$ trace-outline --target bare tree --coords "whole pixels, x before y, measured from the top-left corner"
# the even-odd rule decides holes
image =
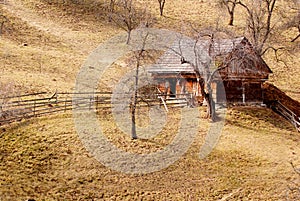
[[[160,12],[160,16],[163,16],[164,8],[165,4],[165,0],[158,0]]]
[[[0,37],[2,35],[4,28],[4,24],[8,22],[8,18],[3,14],[0,14]]]
[[[201,32],[203,33],[199,33],[195,40],[193,48],[193,52],[195,60],[193,61],[190,60],[183,55],[181,44],[179,44],[179,52],[174,51],[181,56],[181,62],[182,64],[186,63],[190,64],[193,68],[198,82],[200,86],[201,94],[205,99],[207,103],[207,118],[209,118],[213,121],[217,120],[216,119],[215,103],[213,99],[212,92],[213,91],[211,85],[214,77],[218,71],[224,69],[223,65],[218,67],[212,71],[212,65],[214,65],[216,57],[214,46],[215,46],[215,33],[207,33]],[[205,39],[207,47],[203,47],[203,45],[198,43],[203,43]],[[208,54],[209,58],[203,59],[203,55]],[[208,51],[205,53],[202,51]]]
[[[116,0],[110,0],[109,6],[108,11],[109,9],[109,22],[113,21],[112,20],[112,14],[114,13]]]
[[[282,18],[285,19],[286,22],[282,27],[283,30],[296,28],[298,32],[298,35],[294,37],[291,41],[292,42],[294,42],[300,38],[300,2],[295,0],[291,0],[287,9],[284,9],[281,13]],[[285,12],[288,10],[289,10],[289,12]]]
[[[212,52],[213,52],[212,48],[214,44],[214,34],[199,34],[196,40],[194,47],[194,52],[196,59],[196,68],[194,68],[197,75],[201,89],[201,93],[202,95],[205,99],[207,103],[207,118],[211,118],[214,122],[216,117],[215,112],[215,104],[213,100],[212,95],[211,83],[209,82],[211,74],[210,72],[210,68],[213,61],[211,59],[209,64],[201,59],[201,54],[204,54],[196,48],[198,44],[204,36],[209,38],[209,43],[208,52],[210,57],[212,56]]]
[[[142,42],[140,50],[134,52],[135,67],[135,71],[133,96],[132,101],[130,106],[131,108],[131,133],[132,139],[137,139],[136,126],[136,109],[138,101],[138,95],[139,77],[139,73],[142,62],[145,58],[147,56],[145,48],[148,36],[149,36],[149,33],[145,33],[144,37],[142,34]]]
[[[272,31],[274,27],[274,23],[272,22],[273,16],[275,9],[275,7],[277,0],[251,0],[247,4],[243,1],[239,0],[238,3],[240,5],[244,8],[247,14],[247,24],[248,34],[250,35],[250,39],[256,51],[259,55],[263,55],[266,51],[265,47],[267,43],[270,38]]]
[[[133,0],[120,0],[116,2],[114,2],[114,3],[116,7],[114,13],[111,13],[111,20],[119,27],[124,30],[128,33],[128,35],[126,43],[129,44],[131,35],[131,31],[142,25],[149,27],[152,22],[153,19],[150,14],[146,9],[142,10],[140,10],[139,11],[137,2],[135,2],[135,6]]]
[[[219,3],[222,6],[220,7],[225,7],[227,9],[229,16],[230,14],[230,19],[228,25],[234,26],[233,25],[234,19],[235,9],[238,4],[239,0],[220,0]]]

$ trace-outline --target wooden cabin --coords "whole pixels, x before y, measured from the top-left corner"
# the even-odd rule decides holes
[[[263,103],[263,90],[262,85],[268,78],[272,71],[264,61],[254,50],[252,46],[245,37],[241,37],[242,38],[229,39],[214,41],[213,45],[208,41],[200,41],[201,49],[206,52],[207,55],[214,58],[215,66],[210,69],[210,73],[214,71],[214,69],[221,68],[215,75],[212,80],[213,96],[216,102],[220,103],[259,104]],[[200,87],[194,68],[191,64],[182,62],[182,56],[175,51],[176,47],[166,52],[160,59],[158,63],[148,68],[148,72],[152,75],[160,91],[166,94],[170,98],[178,98],[183,97],[187,94],[196,98],[196,100],[203,100]],[[199,69],[200,73],[203,75],[202,69]],[[184,49],[185,45],[179,48]],[[190,51],[190,55],[195,53]]]

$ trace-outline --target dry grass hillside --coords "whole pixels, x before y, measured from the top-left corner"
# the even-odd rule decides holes
[[[199,130],[195,140],[186,154],[178,161],[164,170],[148,174],[129,175],[111,170],[100,163],[86,151],[76,132],[71,112],[27,120],[0,127],[0,200],[24,200],[28,199],[43,200],[220,200],[286,200],[290,191],[292,199],[300,199],[300,192],[292,192],[288,188],[298,186],[300,177],[293,170],[290,162],[300,167],[300,136],[291,125],[281,117],[266,108],[236,107],[228,110],[221,138],[217,146],[207,158],[200,160],[198,155],[201,144],[210,124],[208,120],[199,117]],[[85,0],[75,4],[68,0],[64,5],[57,3],[62,1],[38,0],[0,0],[0,13],[6,17],[0,40],[0,86],[11,84],[18,93],[73,91],[77,74],[81,66],[90,53],[101,43],[122,31],[107,19],[107,4],[102,0]],[[242,12],[237,13],[234,27],[227,26],[228,16],[219,12],[214,1],[206,0],[180,0],[166,1],[164,17],[160,17],[156,0],[141,0],[158,20],[154,26],[181,32],[181,23],[187,21],[200,28],[215,25],[217,21],[220,26],[231,30],[237,36],[243,35],[245,26]],[[300,62],[299,41],[292,44],[288,41],[298,33],[296,29],[279,34],[276,45],[285,45],[294,50],[290,53],[283,52],[280,58],[284,58],[286,62],[278,62],[270,51],[263,57],[274,72],[269,81],[296,100],[300,101]],[[171,123],[167,124],[163,134],[153,140],[133,141],[123,135],[113,122],[113,117],[108,113],[102,112],[98,117],[106,132],[107,137],[118,146],[126,150],[139,153],[144,151],[155,150],[169,143],[178,125],[178,110],[173,110],[168,117]],[[143,117],[144,113],[138,113]]]

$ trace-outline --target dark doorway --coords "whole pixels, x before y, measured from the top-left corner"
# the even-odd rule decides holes
[[[217,82],[216,92],[217,98],[217,102],[220,103],[226,103],[226,94],[225,89],[223,83],[224,82]]]
[[[169,80],[170,84],[170,97],[175,98],[176,96],[176,79],[171,79]]]

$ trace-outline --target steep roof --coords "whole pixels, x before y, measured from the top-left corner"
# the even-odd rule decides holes
[[[233,48],[231,52],[228,53],[225,57],[221,66],[226,67],[219,71],[220,75],[224,77],[224,76],[231,77],[263,77],[267,78],[270,73],[271,75],[272,71],[271,70],[262,58],[261,56],[256,53],[252,46],[245,37],[241,42],[240,44]]]
[[[214,41],[213,46],[209,40],[198,41],[195,47],[195,41],[191,40],[181,41],[180,43],[174,45],[161,57],[157,63],[147,68],[149,73],[156,74],[168,74],[172,73],[176,74],[183,73],[194,73],[194,67],[187,63],[182,63],[182,57],[191,63],[195,63],[196,60],[195,55],[195,51],[197,51],[197,55],[200,55],[198,59],[199,63],[206,65],[210,60],[211,56],[220,57],[219,66],[227,66],[219,73],[224,77],[228,77],[232,76],[239,77],[255,76],[262,77],[268,76],[272,72],[262,58],[257,54],[255,52],[251,45],[245,37],[238,37],[240,38],[229,39],[225,39]],[[199,71],[201,72],[201,65],[198,64],[200,67]]]

